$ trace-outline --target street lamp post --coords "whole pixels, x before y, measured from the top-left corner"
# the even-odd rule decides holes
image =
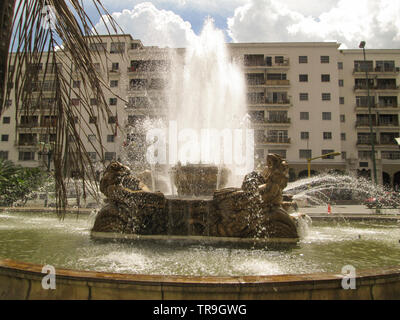
[[[366,56],[365,47],[366,43],[365,41],[361,41],[359,47],[363,49],[364,65],[366,76],[367,99],[367,105],[369,114],[369,118],[370,138],[371,148],[373,167],[374,183],[376,184],[378,183],[377,176],[376,164],[375,149],[375,143],[373,134],[372,115],[370,99],[369,78],[368,72],[368,68],[366,62]]]
[[[308,178],[312,177],[311,176],[311,161],[323,158],[330,156],[337,156],[342,154],[339,152],[331,152],[333,153],[329,153],[316,157],[307,159],[308,169]]]

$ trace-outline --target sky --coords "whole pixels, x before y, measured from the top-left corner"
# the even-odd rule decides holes
[[[400,49],[400,0],[235,0],[158,0],[150,1],[128,0],[101,0],[106,9],[111,13],[124,32],[131,34],[133,38],[142,40],[145,45],[153,45],[163,47],[186,47],[192,38],[200,33],[205,20],[209,17],[213,19],[216,27],[224,31],[227,42],[269,42],[292,41],[337,41],[342,44],[342,48],[357,48],[360,41],[367,41],[367,48],[387,49]],[[93,21],[97,21],[96,28],[103,34],[106,30],[90,4],[91,0],[83,0]]]

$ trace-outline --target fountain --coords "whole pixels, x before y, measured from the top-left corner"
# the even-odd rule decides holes
[[[150,170],[134,172],[122,163],[112,162],[105,171],[99,188],[106,197],[102,210],[86,217],[67,216],[64,222],[47,213],[23,213],[10,210],[0,213],[0,299],[265,299],[400,299],[400,276],[399,217],[374,217],[355,222],[343,217],[338,223],[314,221],[312,228],[304,223],[308,217],[297,213],[295,218],[288,213],[301,198],[317,203],[329,200],[338,189],[349,190],[357,197],[384,195],[384,191],[352,177],[325,175],[288,184],[288,165],[282,158],[273,154],[268,155],[265,167],[259,172],[237,163],[221,160],[221,155],[242,143],[228,144],[217,153],[209,140],[198,144],[189,143],[190,151],[184,146],[189,142],[178,137],[174,145],[183,147],[183,151],[172,152],[165,171],[171,173],[162,180],[171,189],[162,193],[156,163],[150,163]],[[216,34],[211,24],[206,24],[205,31],[189,50],[181,73],[176,71],[169,103],[169,134],[190,128],[199,138],[202,128],[212,128],[220,132],[227,128],[232,131],[246,129],[243,80],[226,54],[221,33]],[[55,266],[57,290],[43,290],[43,265]],[[355,290],[345,290],[343,283],[354,265]],[[110,238],[122,241],[103,241]]]

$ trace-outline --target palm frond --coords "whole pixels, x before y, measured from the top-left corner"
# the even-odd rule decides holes
[[[92,144],[100,158],[104,161],[104,150],[100,122],[107,123],[106,119],[111,115],[105,96],[107,85],[96,70],[94,60],[96,53],[91,45],[101,41],[90,18],[85,12],[82,1],[74,0],[28,0],[19,2],[6,0],[15,8],[14,12],[8,51],[14,51],[8,55],[8,71],[3,84],[0,97],[4,100],[9,98],[11,90],[10,83],[15,88],[13,97],[16,107],[15,120],[18,125],[22,116],[26,119],[35,115],[46,115],[50,117],[46,127],[45,134],[55,134],[56,139],[48,147],[47,152],[51,152],[53,159],[58,213],[63,217],[67,201],[66,183],[73,170],[80,172],[84,195],[86,195],[86,179],[96,181],[96,173],[82,139],[88,139],[88,135],[95,132],[97,141]],[[98,0],[92,0],[94,6],[102,18],[106,17],[112,22],[109,34],[121,31],[113,19]],[[50,27],[43,27],[43,15],[49,6],[54,11],[56,18]],[[74,75],[78,75],[82,83],[82,89],[73,88],[72,81]],[[99,121],[94,124],[94,130],[85,120],[85,115],[96,117]],[[71,103],[72,96],[80,97],[79,108]],[[95,108],[88,103],[93,97],[98,101]],[[0,115],[5,111],[4,101],[0,105]],[[96,191],[92,190],[92,195],[96,197]],[[76,124],[76,119],[82,120]]]

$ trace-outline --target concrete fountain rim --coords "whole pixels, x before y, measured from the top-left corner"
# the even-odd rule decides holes
[[[138,283],[190,284],[209,285],[231,285],[256,284],[293,283],[314,284],[319,281],[333,281],[342,280],[344,275],[340,273],[328,272],[297,274],[259,275],[235,276],[196,276],[174,275],[159,275],[139,274],[117,273],[83,270],[56,268],[56,277],[64,279],[76,279],[97,282],[107,282]],[[43,277],[42,269],[43,265],[36,264],[28,262],[17,261],[10,259],[0,259],[0,275],[6,271],[26,273]],[[375,269],[366,269],[357,271],[356,275],[356,279],[372,280],[386,278],[395,278],[400,282],[400,265],[377,268]]]

